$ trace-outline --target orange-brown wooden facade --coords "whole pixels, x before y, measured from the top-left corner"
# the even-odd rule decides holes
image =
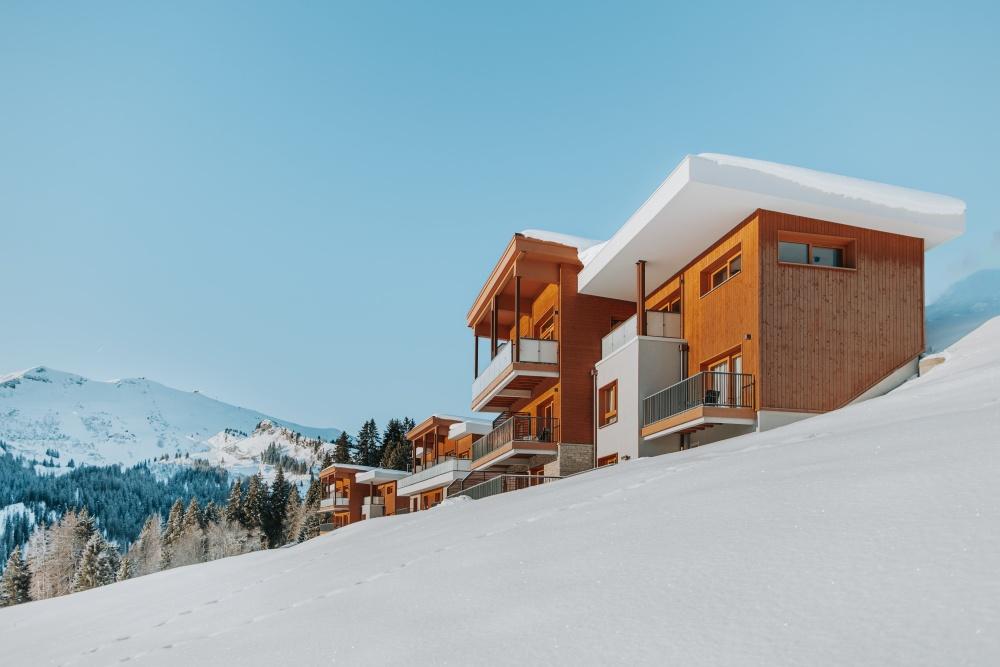
[[[489,338],[488,351],[504,339],[516,346],[522,337],[558,342],[557,377],[520,377],[508,388],[530,391],[530,396],[498,398],[483,410],[520,412],[539,417],[554,417],[559,425],[559,442],[593,444],[593,393],[591,371],[601,356],[601,340],[613,327],[635,313],[636,305],[632,302],[580,294],[577,290],[577,274],[582,267],[575,247],[515,235],[482,289],[467,317],[467,323],[477,338],[475,363],[480,365],[478,337]],[[527,370],[537,370],[533,365],[521,364]],[[519,363],[514,356],[515,370]]]
[[[921,239],[763,210],[758,210],[646,297],[647,310],[666,310],[680,306],[683,335],[688,344],[687,374],[708,370],[716,360],[742,354],[742,372],[754,375],[756,409],[820,412],[843,406],[918,355],[923,349],[923,243]],[[797,234],[819,235],[850,241],[850,266],[841,268],[778,262],[778,239],[795,239]],[[736,253],[741,256],[741,271],[714,289],[704,281],[714,269]]]

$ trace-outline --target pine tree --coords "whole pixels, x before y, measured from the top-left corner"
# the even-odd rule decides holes
[[[0,607],[11,606],[31,601],[31,573],[22,555],[20,547],[16,547],[8,559],[3,574],[0,578]]]
[[[248,486],[246,497],[243,506],[244,522],[244,526],[251,530],[262,528],[262,522],[267,494],[267,486],[258,473],[251,477]]]
[[[141,576],[153,573],[159,570],[162,564],[163,544],[161,530],[161,519],[159,514],[152,514],[147,520],[137,541],[133,543],[129,551],[129,558],[132,562],[132,566],[137,576]]]
[[[185,509],[181,499],[177,499],[172,506],[167,520],[165,529],[163,532],[163,540],[166,545],[171,542],[183,531]]]
[[[100,532],[94,532],[84,549],[73,582],[73,591],[78,592],[105,585],[113,582],[117,566],[113,554],[113,547],[107,544]]]
[[[298,538],[300,542],[310,539],[319,535],[319,529],[322,522],[319,513],[314,511],[307,511],[302,522],[300,533]]]
[[[350,436],[345,432],[341,432],[338,437],[334,445],[333,462],[343,464],[350,463],[352,459],[351,450],[352,446]]]
[[[204,524],[206,525],[210,523],[220,523],[221,515],[218,505],[213,501],[209,501],[206,506],[203,515]]]
[[[400,470],[408,470],[412,462],[412,445],[404,436],[412,427],[407,428],[407,423],[412,423],[411,419],[406,418],[402,420],[392,418],[388,423],[383,438],[383,453],[379,467]]]
[[[192,497],[183,518],[183,529],[203,528],[203,519],[199,504],[196,498]]]
[[[288,495],[284,510],[284,515],[282,525],[282,544],[286,544],[298,541],[301,528],[303,507],[297,487],[292,486]]]
[[[283,467],[279,464],[274,481],[272,483],[262,515],[262,521],[261,528],[267,537],[271,549],[282,545],[283,527],[288,499],[291,492],[291,487],[284,475]]]
[[[373,466],[377,465],[381,457],[381,443],[377,427],[374,419],[368,419],[363,425],[357,437],[354,460],[355,464],[367,466]]]
[[[310,509],[318,509],[322,495],[322,484],[318,478],[313,478],[308,488],[304,502],[305,506]]]
[[[239,523],[244,523],[243,502],[243,491],[241,482],[237,480],[232,483],[224,512],[226,522]]]
[[[122,558],[116,575],[116,581],[124,581],[130,579],[134,576],[132,561],[128,556]]]

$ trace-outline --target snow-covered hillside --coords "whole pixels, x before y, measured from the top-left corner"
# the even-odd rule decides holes
[[[40,460],[52,458],[46,452],[58,452],[57,469],[64,469],[69,461],[98,465],[120,463],[128,465],[144,460],[180,454],[221,463],[237,472],[249,468],[251,454],[259,455],[270,442],[277,440],[280,446],[294,448],[298,446],[293,432],[308,438],[334,439],[340,431],[333,428],[311,428],[276,419],[256,411],[230,405],[194,392],[184,392],[144,379],[128,379],[109,382],[96,381],[45,367],[36,368],[0,377],[0,439],[6,442],[12,453]],[[262,421],[266,422],[262,432],[254,432]]]
[[[928,350],[941,351],[986,321],[1000,314],[1000,269],[978,271],[955,283],[926,309],[926,327]]]
[[[533,489],[477,501],[449,501],[432,511],[362,522],[298,546],[182,568],[78,594],[0,610],[0,647],[11,664],[142,665],[411,664],[1000,665],[1000,322],[997,318],[952,348],[943,364],[884,397],[781,428],[674,454],[633,461]]]

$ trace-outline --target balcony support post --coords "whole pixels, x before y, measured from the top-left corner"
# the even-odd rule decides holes
[[[473,329],[474,353],[474,358],[473,379],[478,378],[479,370],[479,338],[474,328]]]
[[[646,260],[638,260],[636,263],[636,328],[637,336],[646,336],[646,314],[645,299],[646,295],[645,276]]]
[[[515,290],[514,301],[514,335],[512,353],[512,361],[515,362],[519,361],[520,343],[520,330],[521,308],[521,276],[517,275],[514,279]]]
[[[498,316],[499,294],[493,296],[491,312],[490,356],[491,360],[496,357],[498,338]]]

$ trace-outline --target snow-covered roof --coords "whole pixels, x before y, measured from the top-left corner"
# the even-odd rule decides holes
[[[599,252],[606,242],[557,232],[535,229],[528,229],[520,232],[521,236],[538,240],[552,242],[577,248],[580,261],[585,265]]]
[[[952,197],[771,162],[718,154],[688,155],[647,200],[606,243],[596,247],[579,274],[579,292],[622,299],[634,299],[634,264],[641,259],[646,260],[647,286],[661,284],[755,210],[765,209],[925,239],[926,250],[961,235],[965,227],[965,203]]]
[[[449,428],[448,438],[451,440],[457,439],[469,434],[482,435],[489,433],[492,429],[492,423],[484,420],[469,419],[453,424]]]
[[[410,472],[392,469],[380,468],[374,468],[356,473],[355,477],[355,481],[359,483],[374,483],[379,484],[392,481],[396,481],[410,475]]]

